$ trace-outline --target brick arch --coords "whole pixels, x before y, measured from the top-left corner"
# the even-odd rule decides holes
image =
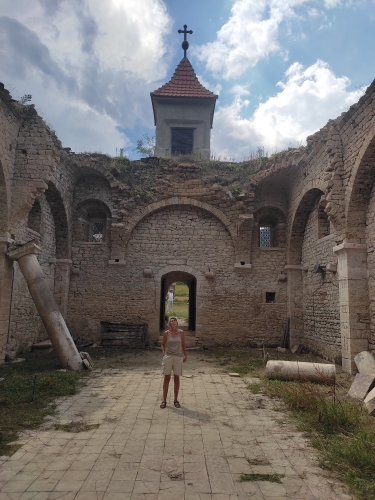
[[[358,158],[354,167],[350,185],[349,184],[347,199],[348,199],[346,215],[346,240],[365,244],[366,215],[371,194],[375,181],[375,126],[374,124],[367,139],[364,143],[358,156]]]
[[[207,212],[220,221],[228,232],[232,240],[235,250],[237,256],[236,245],[236,228],[233,228],[230,220],[224,213],[214,207],[211,206],[206,203],[193,199],[182,197],[174,197],[151,204],[144,208],[140,213],[138,212],[129,222],[128,228],[126,232],[125,244],[127,244],[135,228],[147,217],[151,214],[162,210],[169,207],[178,206],[189,206],[199,208]]]
[[[99,199],[93,198],[89,198],[82,201],[76,206],[74,214],[74,218],[82,209],[86,208],[90,211],[94,210],[95,211],[96,209],[104,213],[108,219],[111,219],[112,215],[111,210],[107,204],[101,200]]]
[[[68,218],[66,206],[60,192],[51,180],[48,184],[48,188],[45,192],[46,199],[51,209],[54,221],[55,227],[56,255],[56,259],[69,259],[71,255],[71,225]]]
[[[311,183],[308,189],[303,193],[299,197],[296,204],[297,207],[293,215],[290,230],[288,241],[288,250],[287,261],[289,265],[300,265],[302,257],[302,247],[306,225],[310,213],[317,201],[324,193],[322,183]]]
[[[285,223],[286,221],[285,215],[283,211],[279,208],[275,206],[268,205],[258,209],[254,214],[254,222],[257,222],[263,219],[270,219],[275,225],[281,223]]]
[[[5,177],[1,160],[0,163],[0,236],[4,236],[8,229],[8,195]]]

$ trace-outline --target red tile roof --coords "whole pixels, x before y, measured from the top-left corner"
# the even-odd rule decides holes
[[[170,81],[150,94],[153,96],[176,97],[212,98],[217,98],[217,95],[206,89],[199,81],[190,62],[187,58],[183,58],[177,67]]]

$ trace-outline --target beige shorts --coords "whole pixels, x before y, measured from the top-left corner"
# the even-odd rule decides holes
[[[165,355],[164,354],[162,363],[163,369],[163,374],[166,375],[171,375],[172,370],[174,374],[174,375],[181,376],[182,374],[183,356]]]

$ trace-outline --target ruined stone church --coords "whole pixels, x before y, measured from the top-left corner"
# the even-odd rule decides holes
[[[345,371],[355,372],[354,356],[361,351],[375,349],[375,212],[375,81],[358,103],[308,138],[306,146],[240,163],[210,160],[210,135],[217,96],[201,85],[188,58],[183,57],[170,81],[151,94],[156,130],[156,156],[135,161],[93,153],[76,154],[63,146],[32,106],[14,101],[2,84],[0,90],[0,359],[30,350],[33,344],[48,339],[50,324],[63,318],[72,337],[80,344],[90,340],[100,343],[109,331],[121,330],[121,325],[144,325],[146,345],[155,345],[165,322],[165,294],[172,283],[180,280],[189,286],[189,331],[195,340],[206,346],[300,345],[342,365]],[[38,271],[29,262],[28,255],[38,260]],[[50,311],[49,320],[44,319],[44,310]]]

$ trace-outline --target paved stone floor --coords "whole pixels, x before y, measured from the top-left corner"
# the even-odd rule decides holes
[[[285,414],[275,408],[275,402],[263,396],[252,394],[246,387],[245,381],[220,372],[204,373],[196,371],[183,377],[180,398],[182,409],[173,408],[173,397],[165,410],[159,409],[162,379],[159,368],[145,372],[145,368],[139,367],[129,370],[107,369],[93,374],[89,383],[80,394],[59,401],[59,420],[63,423],[80,420],[90,423],[99,423],[99,427],[88,432],[70,433],[48,429],[29,432],[21,437],[23,445],[13,456],[0,462],[0,500],[52,499],[77,500],[220,500],[268,500],[287,499],[304,500],[353,498],[315,465],[315,454],[300,433],[288,422]],[[241,473],[284,474],[281,484],[264,481],[239,482]]]

